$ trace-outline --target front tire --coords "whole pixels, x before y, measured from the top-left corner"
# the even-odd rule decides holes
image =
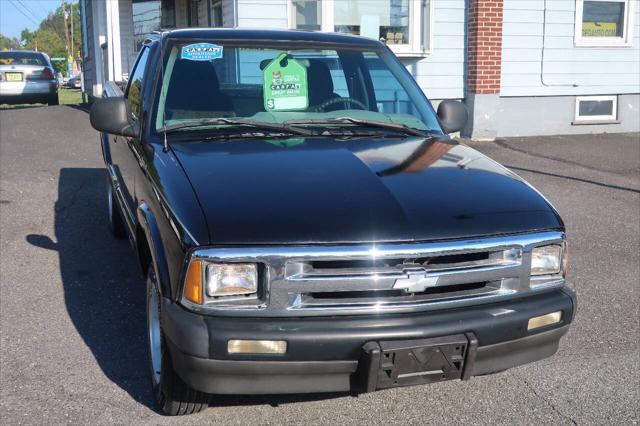
[[[150,265],[147,274],[147,322],[148,362],[152,386],[156,401],[165,414],[174,416],[191,414],[199,412],[208,407],[210,398],[208,394],[192,389],[175,372],[162,328],[161,317],[161,299],[154,270]]]
[[[56,94],[50,97],[47,102],[48,105],[51,106],[59,105],[59,98],[57,92]]]

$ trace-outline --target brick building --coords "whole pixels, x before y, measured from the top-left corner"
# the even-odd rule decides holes
[[[137,49],[145,34],[162,28],[200,27],[284,28],[344,32],[383,39],[402,61],[435,106],[442,99],[461,99],[473,114],[465,134],[475,138],[493,138],[502,136],[640,131],[640,9],[638,0],[112,0],[100,1],[80,0],[84,41],[85,89],[90,96],[100,96],[104,80],[124,80],[133,63]]]

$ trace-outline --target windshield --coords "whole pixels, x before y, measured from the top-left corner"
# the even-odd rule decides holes
[[[162,83],[154,119],[157,132],[170,128],[188,131],[229,127],[232,120],[213,120],[218,119],[249,119],[253,122],[282,124],[293,123],[297,125],[344,127],[345,123],[362,125],[368,121],[394,123],[414,129],[440,132],[440,127],[430,104],[391,52],[384,50],[286,48],[278,47],[249,47],[209,42],[185,42],[171,45],[165,52]]]
[[[0,53],[0,64],[3,65],[46,65],[44,58],[41,54],[33,52],[17,52],[5,51]]]

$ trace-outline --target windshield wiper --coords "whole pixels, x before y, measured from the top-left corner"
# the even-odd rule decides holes
[[[319,119],[297,120],[290,120],[283,123],[285,125],[299,125],[306,124],[304,125],[325,124],[350,124],[380,128],[393,130],[416,136],[427,137],[433,134],[428,131],[413,128],[401,123],[396,123],[373,120],[350,118],[352,117],[339,117],[337,118]]]
[[[198,140],[217,141],[224,141],[234,139],[259,139],[263,138],[274,139],[290,139],[296,136],[290,133],[279,131],[277,132],[271,131],[249,130],[244,131],[238,131],[218,132],[203,136],[198,136]]]
[[[293,126],[288,123],[281,124],[255,120],[238,118],[209,118],[205,119],[196,120],[168,125],[158,130],[167,133],[182,129],[202,127],[213,125],[231,125],[251,127],[306,136],[313,136],[315,132],[302,128]]]

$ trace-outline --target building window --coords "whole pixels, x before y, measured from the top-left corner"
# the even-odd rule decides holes
[[[577,46],[605,46],[603,47],[627,46],[631,46],[632,36],[631,32],[633,27],[631,20],[633,16],[633,2],[629,0],[577,0],[576,5],[576,9],[575,42]]]
[[[357,0],[347,2],[339,1],[334,3],[334,27],[336,32],[367,36],[371,38],[384,39],[389,44],[409,44],[409,0],[394,0],[373,2],[365,0]]]
[[[213,27],[223,27],[223,13],[222,0],[214,0],[211,5],[211,21],[210,25]]]
[[[175,11],[175,0],[133,0],[132,8],[133,14],[132,18],[135,47],[135,51],[138,51],[147,35],[155,31],[162,29],[175,28],[176,24]]]
[[[576,98],[574,122],[577,124],[591,122],[613,122],[617,121],[617,96],[585,96]]]
[[[321,22],[322,12],[321,8],[322,4],[320,0],[293,0],[291,3],[291,12],[292,28],[311,31],[321,31]]]
[[[290,28],[296,29],[354,34],[382,40],[399,56],[408,56],[423,55],[429,52],[431,45],[431,0],[290,0],[289,15]]]
[[[199,0],[188,0],[188,26],[193,27],[199,27]]]
[[[174,28],[176,27],[175,1],[176,0],[161,0],[161,6],[160,4],[161,12],[161,26],[163,29]]]

